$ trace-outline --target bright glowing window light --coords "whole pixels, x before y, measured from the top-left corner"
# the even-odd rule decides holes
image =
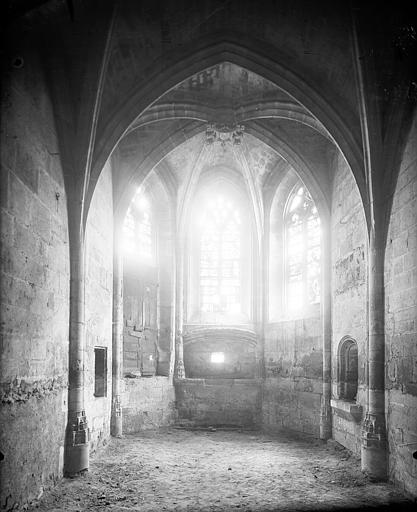
[[[203,312],[238,312],[240,308],[240,263],[241,249],[240,245],[241,229],[240,214],[231,201],[221,195],[217,195],[207,199],[206,207],[197,220],[200,230],[200,304]]]
[[[305,187],[300,186],[292,196],[285,216],[286,228],[286,300],[287,308],[290,312],[294,312],[309,304],[319,303],[320,299],[320,222],[317,209],[309,193]]]
[[[224,353],[222,352],[213,352],[212,354],[211,352],[211,357],[210,359],[211,363],[223,363],[225,358],[224,357]]]
[[[134,201],[137,207],[142,211],[146,211],[149,209],[150,205],[148,200],[143,194],[140,190],[139,190],[134,199]]]
[[[152,227],[150,207],[150,202],[139,187],[130,205],[124,221],[123,230],[123,244],[124,250],[132,255],[136,255],[142,258],[148,259],[152,259]]]

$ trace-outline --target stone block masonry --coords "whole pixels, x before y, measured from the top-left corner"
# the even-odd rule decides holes
[[[103,170],[96,187],[88,216],[86,232],[86,311],[85,320],[86,324],[85,387],[85,404],[87,419],[90,431],[90,452],[95,451],[100,444],[104,443],[110,435],[110,422],[112,391],[112,314],[113,292],[113,219],[112,196],[112,179],[111,168],[108,163]],[[95,350],[98,347],[106,350],[106,379],[104,396],[95,396]]]
[[[356,341],[358,349],[358,391],[355,402],[366,410],[365,376],[367,341],[367,268],[368,250],[366,224],[358,188],[350,170],[339,156],[335,162],[335,174],[333,187],[331,233],[332,271],[332,395],[335,400],[339,398],[338,374],[341,363],[338,359],[340,346],[347,335]],[[359,456],[360,448],[362,419],[356,420],[349,415],[343,416],[338,409],[333,408],[332,428],[334,439]]]
[[[0,449],[4,458],[0,466],[0,508],[7,510],[36,498],[63,475],[64,438],[67,410],[67,393],[69,298],[69,250],[68,245],[66,196],[52,109],[36,52],[28,50],[24,57],[26,67],[3,75],[3,103],[1,143],[1,244],[1,276],[0,335],[2,339],[0,430]]]
[[[385,333],[386,391],[389,456],[389,470],[392,477],[401,487],[412,494],[417,495],[417,460],[413,455],[417,450],[417,263],[417,117],[415,118],[405,150],[393,202],[385,254]]]
[[[44,491],[55,485],[62,476],[63,468],[64,444],[64,434],[67,412],[66,400],[67,396],[67,388],[60,386],[43,391],[42,396],[39,383],[36,387],[38,392],[29,396],[27,392],[28,385],[23,393],[15,389],[12,403],[9,393],[9,402],[0,404],[0,422],[2,426],[1,443],[1,449],[4,459],[1,463],[1,493],[0,510],[11,510],[17,504],[28,502],[40,497]],[[17,394],[21,399],[17,400]]]
[[[263,426],[266,430],[275,431],[285,429],[304,432],[319,438],[320,408],[322,392],[322,345],[320,320],[318,316],[310,318],[283,321],[269,324],[265,332],[265,366],[266,378],[263,384],[262,399],[262,418]]]
[[[156,376],[157,377],[128,378],[124,379],[124,389],[122,395],[123,423],[123,429],[124,433],[131,433],[170,425],[174,423],[177,417],[174,388],[172,383],[168,377]]]
[[[260,418],[261,404],[261,381],[253,379],[178,379],[175,384],[178,418],[180,422],[185,421],[198,426],[237,426],[247,428],[260,428],[261,424]]]

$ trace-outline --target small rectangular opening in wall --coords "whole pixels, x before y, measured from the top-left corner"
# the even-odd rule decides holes
[[[103,397],[107,396],[107,348],[94,348],[95,360],[95,381],[94,396],[99,397]]]
[[[223,363],[224,361],[224,353],[222,352],[213,352],[212,354],[211,352],[211,357],[210,359],[211,363]]]

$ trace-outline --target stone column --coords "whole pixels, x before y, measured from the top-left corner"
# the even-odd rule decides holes
[[[177,262],[176,273],[176,325],[175,348],[176,355],[175,362],[175,376],[177,379],[181,379],[185,378],[185,372],[183,350],[183,343],[184,299],[184,259],[183,255],[184,251],[184,242],[182,237],[177,236],[175,242],[176,264]]]
[[[69,477],[89,468],[89,431],[84,408],[85,334],[85,287],[84,241],[82,233],[78,232],[70,238],[70,314],[69,337],[69,371],[68,394],[68,420],[66,432],[64,467],[64,474]]]
[[[183,354],[183,336],[181,331],[177,331],[176,340],[176,362],[175,377],[178,379],[184,379],[185,377],[185,370]]]
[[[270,291],[269,286],[270,286],[269,279],[269,257],[270,259],[269,250],[269,238],[270,226],[269,215],[265,215],[264,230],[263,236],[262,251],[261,259],[263,264],[262,275],[262,327],[261,341],[262,347],[262,359],[261,376],[264,380],[266,376],[265,345],[265,337],[266,327],[269,320],[269,295]]]
[[[323,219],[322,232],[322,262],[321,269],[322,273],[321,286],[322,291],[321,296],[322,327],[323,347],[323,380],[321,406],[320,421],[320,438],[326,440],[332,438],[332,417],[330,401],[331,399],[331,339],[332,335],[331,330],[331,248],[330,225],[330,219]]]
[[[121,223],[115,222],[114,237],[113,285],[113,318],[112,341],[112,399],[111,422],[111,435],[117,437],[122,437],[122,418],[121,395],[121,390],[123,358],[123,258],[121,242]]]
[[[177,359],[176,348],[176,324],[177,304],[176,306],[177,284],[176,252],[175,247],[176,247],[175,232],[175,219],[172,219],[170,237],[171,235],[171,256],[172,254],[171,263],[171,296],[170,305],[171,303],[170,334],[170,354],[169,377],[171,385],[173,379],[176,374],[176,363]]]
[[[264,310],[265,299],[266,279],[264,254],[265,256],[265,246],[263,233],[258,233],[259,239],[256,252],[256,261],[251,261],[250,271],[256,275],[254,285],[253,295],[256,295],[254,312],[255,310],[254,321],[256,322],[257,340],[257,363],[255,376],[262,379],[265,375],[265,349],[264,345],[265,333],[265,308]]]
[[[386,431],[385,422],[385,386],[384,365],[385,361],[384,346],[384,249],[383,236],[377,233],[373,227],[370,234],[369,261],[369,330],[368,353],[368,400],[367,409],[362,427],[361,460],[362,470],[375,480],[385,480],[387,475]]]

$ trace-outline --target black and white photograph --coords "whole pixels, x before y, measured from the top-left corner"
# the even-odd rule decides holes
[[[417,510],[417,16],[414,1],[340,0],[1,0],[0,238],[0,510],[35,512],[392,512]]]

